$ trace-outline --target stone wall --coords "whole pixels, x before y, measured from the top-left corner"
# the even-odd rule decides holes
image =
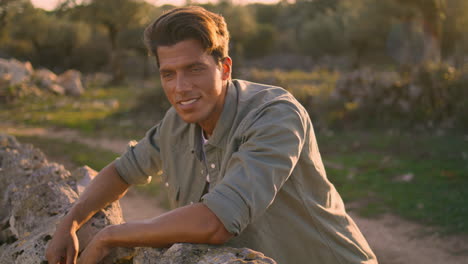
[[[65,169],[62,165],[48,162],[44,154],[39,150],[30,145],[21,144],[12,136],[0,134],[0,209],[0,263],[4,264],[15,263],[28,264],[47,263],[44,256],[46,247],[51,238],[59,221],[66,213],[87,184],[97,173],[89,167],[82,167],[71,173]],[[163,264],[192,263],[207,264],[226,263],[276,263],[271,259],[266,257],[261,253],[245,248],[241,249],[203,245],[181,244],[176,244],[168,249],[139,248],[135,250],[121,248],[115,249],[102,263],[136,263],[141,264],[158,263]],[[111,224],[119,224],[123,222],[121,209],[117,201],[99,212],[86,224],[79,231],[80,249],[84,248],[96,232],[105,226]]]

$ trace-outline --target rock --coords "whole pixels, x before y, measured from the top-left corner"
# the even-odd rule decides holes
[[[35,71],[33,76],[36,82],[39,86],[40,87],[56,94],[63,95],[65,94],[65,89],[61,86],[57,84],[57,75],[51,71],[47,69],[40,69]]]
[[[23,62],[13,59],[8,60],[0,58],[0,100],[7,101],[13,101],[18,98],[28,95],[40,96],[44,93],[42,91],[50,92],[59,95],[65,95],[80,96],[84,91],[83,85],[81,81],[81,72],[74,70],[68,70],[59,76],[47,69],[39,69],[34,71],[30,62]],[[103,75],[100,79],[106,79]]]
[[[16,138],[10,135],[0,133],[0,151],[1,149],[12,148],[18,148],[19,146],[19,144],[16,140]],[[0,159],[0,167],[2,167],[2,163]]]
[[[47,242],[51,239],[57,225],[78,197],[76,190],[76,179],[79,175],[70,174],[62,165],[48,162],[44,154],[39,150],[30,145],[19,144],[14,137],[0,133],[0,209],[0,257],[1,263],[20,263],[25,264],[44,263]],[[77,234],[83,250],[90,240],[99,230],[108,225],[124,223],[119,203],[115,202],[99,212],[79,230]],[[103,263],[113,263],[118,260],[129,255],[133,251],[121,249],[112,253],[110,257]],[[82,168],[90,173],[96,173],[89,168]]]
[[[8,87],[9,85],[10,87],[11,78],[12,80],[12,75],[9,73],[5,73],[0,75],[0,89],[3,89]]]
[[[8,74],[9,72],[9,61],[5,59],[1,58],[0,59],[0,76],[4,74]]]
[[[64,95],[65,93],[65,89],[61,86],[57,84],[52,84],[48,89],[54,93],[60,95]]]
[[[411,182],[414,178],[414,174],[412,173],[404,173],[406,174],[399,175],[393,178],[394,181],[399,182]]]
[[[97,174],[97,172],[87,166],[84,166],[77,169],[73,172],[73,176],[77,182],[76,190],[79,195],[81,195],[86,187],[92,180]]]
[[[146,248],[139,248],[133,260],[133,264],[143,264],[156,263],[161,264],[186,263],[209,264],[238,264],[242,263],[259,264],[275,264],[276,262],[272,259],[267,257],[262,253],[245,248],[238,248],[222,247],[199,244],[190,244],[178,243],[165,250]]]
[[[11,85],[15,85],[23,83],[29,81],[31,77],[33,72],[33,68],[30,62],[27,62],[23,63],[17,60],[13,59],[8,60],[4,59],[0,59],[0,76],[4,74],[11,74],[10,86]]]
[[[78,96],[80,96],[84,91],[84,89],[81,80],[81,74],[79,71],[73,70],[69,70],[58,76],[57,80],[57,84],[63,87],[67,95]]]
[[[55,83],[57,79],[57,75],[51,71],[47,69],[39,69],[34,72],[34,77],[35,79],[41,87],[46,87],[50,86]]]

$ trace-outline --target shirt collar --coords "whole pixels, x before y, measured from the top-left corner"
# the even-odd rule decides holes
[[[218,147],[223,147],[227,139],[228,134],[237,112],[237,91],[236,87],[232,81],[229,81],[227,88],[226,95],[222,112],[220,117],[215,127],[212,135],[208,140],[207,144],[212,145]],[[196,154],[199,159],[201,158],[202,145],[201,138],[201,127],[197,124],[190,124],[190,145],[192,152]]]

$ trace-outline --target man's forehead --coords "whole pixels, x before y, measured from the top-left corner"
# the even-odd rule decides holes
[[[180,57],[172,59],[171,58],[167,58],[160,60],[159,70],[167,70],[175,68],[182,68],[199,65],[208,65],[209,63],[206,57],[202,56],[189,56],[182,58]]]
[[[185,40],[170,46],[159,46],[157,49],[157,53],[160,66],[160,69],[168,67],[183,67],[188,65],[197,64],[209,64],[214,61],[214,58],[205,51],[202,46],[198,41],[194,40]]]

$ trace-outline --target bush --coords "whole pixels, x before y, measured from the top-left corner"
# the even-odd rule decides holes
[[[326,70],[318,70],[310,72],[294,71],[286,72],[278,70],[270,71],[252,69],[244,76],[252,81],[280,86],[290,91],[306,108],[311,115],[316,125],[323,126],[333,126],[388,127],[401,126],[414,128],[418,127],[437,126],[441,128],[468,128],[468,122],[468,91],[464,88],[468,82],[468,70],[458,70],[446,64],[427,64],[412,72],[378,71],[368,68],[363,68],[348,72],[334,72]]]
[[[360,69],[343,76],[338,83],[335,92],[335,98],[341,103],[341,109],[347,114],[342,118],[369,123],[380,124],[387,122],[408,126],[431,126],[435,125],[446,128],[465,127],[467,123],[463,113],[467,112],[468,93],[464,87],[468,80],[468,73],[454,68],[446,64],[428,64],[410,73],[384,72],[378,72],[368,69]],[[349,104],[354,104],[353,110],[348,108]]]

